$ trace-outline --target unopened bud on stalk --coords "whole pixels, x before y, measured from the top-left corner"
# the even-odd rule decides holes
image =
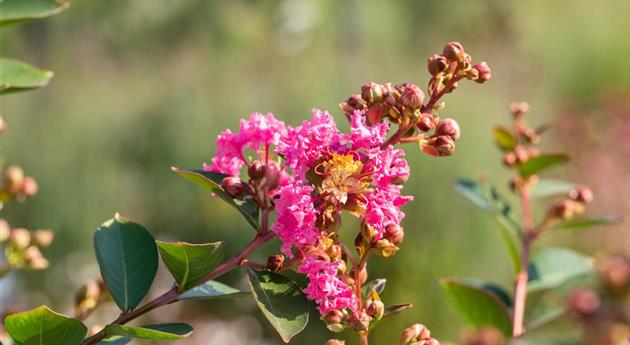
[[[240,178],[233,176],[229,176],[222,179],[221,186],[225,192],[234,198],[242,197],[246,189],[244,182]]]
[[[465,58],[465,54],[463,46],[458,42],[451,42],[444,46],[443,53],[444,57],[446,57],[449,61],[454,62],[463,62]]]
[[[416,85],[412,84],[407,84],[402,91],[401,97],[401,101],[404,106],[412,109],[416,109],[420,107],[424,99],[424,94],[420,88]]]
[[[383,91],[381,85],[374,82],[370,82],[361,86],[361,92],[362,90],[361,96],[363,100],[369,103],[373,103],[380,102],[383,96]]]
[[[262,179],[265,175],[265,166],[263,162],[259,160],[255,160],[248,168],[248,174],[252,179],[257,180]]]
[[[281,169],[277,162],[271,160],[265,168],[265,185],[271,190],[278,188],[281,178]]]
[[[586,186],[577,186],[575,189],[569,192],[568,197],[573,200],[582,203],[588,203],[592,202],[593,198],[593,194],[590,188]]]
[[[325,345],[345,345],[345,341],[336,339],[329,339],[326,343]]]
[[[342,253],[341,246],[337,244],[332,244],[326,251],[332,261],[336,261],[340,258]]]
[[[599,274],[601,283],[606,290],[613,293],[622,293],[627,291],[630,287],[630,260],[622,255],[615,255],[604,260],[599,269]]]
[[[421,142],[421,147],[424,152],[432,156],[437,157],[450,156],[454,154],[455,150],[455,144],[453,140],[450,136],[438,136],[436,137],[432,137]]]
[[[414,342],[430,338],[430,332],[424,325],[420,324],[414,324],[403,331],[399,339],[399,345],[409,345]]]
[[[584,317],[588,317],[594,315],[600,307],[601,302],[600,298],[595,291],[588,289],[577,289],[570,294],[569,299],[569,309],[574,313],[579,316]]]
[[[8,192],[13,193],[20,193],[24,179],[24,173],[21,167],[15,166],[9,166],[5,173],[5,183],[6,183],[5,187]]]
[[[275,255],[268,257],[266,268],[271,271],[274,272],[278,272],[282,270],[285,258],[283,255],[277,254],[279,255]]]
[[[428,113],[422,113],[416,125],[418,129],[424,132],[430,131],[436,127],[434,116]]]
[[[504,165],[507,167],[512,167],[516,165],[517,161],[517,157],[515,153],[514,152],[510,152],[505,154],[502,160]]]
[[[48,229],[39,229],[31,233],[33,243],[41,247],[49,247],[52,242],[54,238],[54,234],[52,230]]]
[[[10,231],[10,244],[15,248],[20,250],[28,247],[31,242],[31,236],[28,230],[23,228],[17,228]]]
[[[24,259],[27,266],[33,269],[38,270],[44,269],[48,267],[49,263],[47,259],[42,254],[38,247],[34,246],[29,246],[24,253]]]
[[[459,140],[461,133],[460,128],[458,124],[455,120],[448,118],[439,121],[435,130],[435,136],[443,136],[445,135],[450,137],[454,140]]]
[[[514,102],[510,104],[510,111],[515,118],[518,117],[522,116],[524,114],[529,111],[529,104],[525,102]]]
[[[326,325],[329,330],[335,333],[339,333],[346,329],[345,320],[346,316],[343,312],[338,310],[334,310],[325,316],[323,319]]]
[[[28,176],[27,176],[23,178],[22,184],[20,190],[20,194],[21,194],[26,197],[31,197],[37,194],[38,188],[38,186],[36,182],[32,177]]]
[[[389,257],[395,255],[399,248],[394,244],[387,239],[383,238],[383,239],[378,240],[374,246],[375,252],[379,255],[385,257]]]
[[[472,68],[478,72],[478,77],[474,80],[479,83],[483,83],[490,79],[492,75],[491,74],[491,70],[487,63],[485,62],[481,62],[474,65]]]
[[[366,305],[365,307],[366,313],[372,317],[375,321],[378,321],[383,317],[384,313],[385,307],[383,303],[379,298],[373,299],[374,298],[370,298],[366,301]]]
[[[564,220],[569,220],[573,218],[576,212],[575,201],[568,199],[563,199],[553,203],[548,212],[551,217],[552,218]]]
[[[445,71],[448,66],[448,62],[446,58],[444,56],[435,54],[436,55],[429,56],[427,65],[429,73],[433,76],[437,76],[436,75]]]
[[[11,230],[9,224],[5,219],[1,218],[0,219],[0,243],[3,243],[9,239]]]
[[[399,244],[403,241],[404,237],[404,232],[402,227],[398,225],[394,224],[389,224],[386,228],[385,238],[395,245]]]
[[[366,104],[364,100],[362,99],[361,95],[353,95],[348,98],[348,99],[346,103],[351,107],[356,110],[361,110],[365,108]]]

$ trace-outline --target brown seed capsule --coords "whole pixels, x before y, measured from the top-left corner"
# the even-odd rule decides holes
[[[447,60],[444,56],[435,54],[436,55],[429,56],[427,65],[429,73],[433,76],[435,76],[440,73],[444,71],[445,71],[448,66],[449,65]]]
[[[436,127],[435,120],[435,119],[432,114],[426,113],[422,113],[416,125],[418,129],[419,129],[424,132],[430,131]]]
[[[435,130],[435,135],[438,136],[445,136],[443,135],[450,136],[454,140],[459,140],[461,133],[460,128],[458,124],[455,120],[448,118],[439,121]]]
[[[590,188],[586,186],[577,186],[576,188],[569,192],[568,197],[573,200],[582,203],[588,203],[592,202],[593,198],[593,194]]]
[[[237,198],[242,197],[246,189],[244,182],[240,178],[233,176],[228,176],[223,179],[221,183],[223,190],[233,198]]]
[[[370,82],[361,86],[361,98],[369,104],[381,101],[383,96],[383,91],[381,85],[374,82]]]
[[[492,75],[491,74],[491,70],[487,63],[485,62],[476,63],[473,67],[474,70],[478,71],[478,77],[474,80],[479,83],[483,83],[490,79]]]
[[[628,291],[630,288],[630,260],[622,255],[615,255],[603,261],[599,268],[599,275],[601,283],[606,290],[613,293],[622,293]]]
[[[450,62],[460,61],[464,62],[463,61],[465,57],[465,54],[463,46],[458,42],[451,42],[446,45],[445,46],[443,50],[443,56],[447,58]]]
[[[577,289],[572,292],[569,297],[569,309],[574,313],[579,316],[584,317],[588,317],[596,314],[600,306],[601,302],[600,298],[595,291],[588,289]]]
[[[401,96],[401,101],[404,106],[413,109],[417,109],[421,106],[424,99],[424,94],[420,88],[416,85],[412,84],[407,84],[402,91]]]
[[[283,255],[277,255],[269,256],[267,260],[267,263],[266,268],[271,271],[274,272],[278,272],[282,270],[285,258]]]
[[[258,160],[255,160],[248,168],[248,174],[252,179],[257,180],[262,179],[265,175],[265,169],[266,171],[265,165],[262,161]]]
[[[454,154],[455,150],[455,144],[453,140],[450,136],[436,136],[428,139],[421,143],[421,147],[424,152],[432,156],[437,157],[450,156]]]

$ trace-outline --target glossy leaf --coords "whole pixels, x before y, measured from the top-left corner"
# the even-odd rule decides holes
[[[64,315],[54,312],[44,305],[35,309],[10,315],[4,321],[4,326],[6,330],[16,343],[18,345],[77,345],[81,343],[87,332],[87,328],[79,321]]]
[[[158,254],[154,238],[144,227],[128,220],[118,214],[114,218],[103,223],[97,230],[94,236],[94,245],[98,262],[105,284],[119,308],[124,311],[135,308],[147,293],[155,277],[158,266]]]
[[[474,204],[484,210],[490,212],[492,208],[488,199],[486,196],[482,187],[478,182],[470,180],[460,179],[455,181],[455,190],[465,197]]]
[[[284,342],[288,343],[292,337],[301,332],[307,326],[309,315],[309,307],[306,297],[295,283],[289,279],[279,274],[268,271],[256,271],[248,268],[248,275],[253,295],[256,300],[258,306],[264,315],[280,335]]]
[[[250,296],[250,292],[246,291],[242,291],[216,281],[209,281],[201,285],[193,288],[185,292],[177,297],[177,300],[199,300],[210,299],[231,298],[235,298],[247,296]]]
[[[188,169],[183,169],[172,166],[172,170],[181,176],[211,192],[218,196],[240,212],[244,216],[248,223],[254,227],[254,229],[258,229],[259,225],[258,216],[259,212],[257,204],[253,199],[249,198],[243,201],[234,199],[221,188],[221,182],[228,175],[200,170]]]
[[[535,198],[551,196],[561,194],[566,194],[573,190],[576,186],[576,184],[572,182],[562,180],[552,179],[540,179],[533,187],[530,192],[530,196]]]
[[[117,336],[113,336],[102,340],[97,343],[97,345],[125,345],[131,342],[133,339],[129,337]]]
[[[178,284],[180,292],[194,287],[200,280],[214,269],[222,260],[224,256],[223,242],[219,242],[204,244],[192,244],[183,242],[171,243],[156,241],[161,256],[163,261]]]
[[[498,329],[507,336],[511,335],[511,323],[510,310],[502,298],[493,291],[483,288],[482,284],[476,282],[453,279],[441,279],[441,286],[447,300],[456,311],[472,326],[477,327],[492,326]]]
[[[17,60],[6,58],[0,58],[0,94],[29,90],[47,85],[49,81],[53,76],[53,72],[49,71],[44,71],[28,64]]]
[[[565,154],[559,153],[561,154],[543,154],[539,156],[531,158],[524,163],[519,166],[519,171],[523,177],[528,177],[539,173],[546,169],[559,164],[569,162],[569,156]]]
[[[64,0],[2,0],[0,3],[0,25],[12,24],[44,18],[55,15],[61,12],[69,6],[68,2]]]
[[[380,295],[383,291],[386,285],[386,279],[376,279],[366,283],[362,288],[362,294],[365,298],[366,297],[374,290]]]
[[[135,327],[113,324],[108,325],[105,329],[107,336],[117,336],[156,340],[172,340],[181,339],[187,337],[192,333],[193,329],[190,325],[182,323],[171,323],[167,324],[146,325],[139,327]]]
[[[558,287],[572,280],[589,274],[593,272],[593,260],[590,258],[567,249],[561,248],[550,248],[542,251],[533,257],[528,270],[529,274],[528,293],[554,288]]]
[[[495,143],[501,150],[505,151],[509,151],[514,150],[518,143],[516,138],[511,131],[502,126],[498,126],[493,129],[493,135]]]
[[[580,230],[596,226],[609,225],[617,224],[621,221],[620,217],[612,215],[603,216],[594,218],[587,218],[575,219],[559,223],[553,227],[556,228],[574,230]]]

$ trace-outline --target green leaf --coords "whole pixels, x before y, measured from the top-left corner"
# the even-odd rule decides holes
[[[380,296],[386,285],[386,279],[376,279],[369,282],[365,284],[362,288],[362,294],[365,299],[374,289]]]
[[[94,236],[94,245],[98,262],[105,284],[119,308],[124,311],[135,308],[144,297],[150,288],[156,274],[158,266],[158,254],[154,238],[144,227],[128,220],[116,213],[114,218],[103,223],[97,230]]]
[[[200,300],[211,299],[234,298],[244,297],[250,295],[250,291],[242,291],[216,281],[209,281],[201,285],[193,288],[185,292],[177,297],[177,300]]]
[[[258,206],[254,200],[251,197],[244,200],[240,200],[234,199],[221,188],[221,182],[228,175],[200,170],[188,169],[183,169],[175,167],[171,167],[172,170],[181,176],[203,187],[218,196],[240,212],[254,229],[258,230],[260,225],[258,220],[259,210]]]
[[[47,85],[49,81],[53,76],[53,72],[49,71],[44,71],[28,64],[17,60],[6,58],[0,58],[0,94],[29,90]]]
[[[247,268],[248,275],[253,295],[256,300],[258,306],[264,315],[280,335],[284,342],[288,343],[292,337],[301,332],[307,326],[309,315],[309,310],[308,301],[297,285],[289,279],[279,274],[268,271],[257,271]]]
[[[81,343],[87,332],[87,328],[79,321],[61,314],[55,312],[44,306],[39,307],[28,311],[13,314],[7,317],[4,322],[6,330],[16,343],[18,345],[77,345]]]
[[[550,248],[542,251],[533,258],[528,268],[529,274],[528,293],[530,293],[558,287],[574,279],[579,278],[592,273],[593,269],[593,260],[590,258],[567,249],[561,248]]]
[[[465,197],[474,204],[484,210],[490,212],[492,208],[488,199],[486,196],[482,187],[478,182],[470,180],[460,179],[455,181],[455,190]]]
[[[518,143],[516,138],[511,131],[502,126],[498,126],[493,129],[493,134],[494,140],[496,144],[501,150],[505,151],[509,151],[514,150]]]
[[[576,184],[572,182],[562,180],[552,179],[540,179],[533,187],[530,192],[530,196],[534,198],[538,198],[561,194],[566,194],[573,190],[576,186]]]
[[[554,226],[554,228],[574,230],[579,230],[595,226],[608,225],[618,224],[621,220],[619,216],[612,215],[603,216],[594,218],[587,218],[577,219],[561,222]]]
[[[192,333],[193,329],[190,325],[182,323],[171,323],[167,324],[146,325],[139,327],[133,327],[115,324],[108,325],[105,329],[107,336],[118,336],[156,340],[172,340],[181,339],[187,337]]]
[[[539,315],[532,319],[527,322],[526,328],[528,332],[537,329],[546,325],[566,315],[568,311],[564,308],[554,308],[545,311],[542,315]]]
[[[59,13],[66,9],[69,5],[68,1],[58,0],[2,0],[0,3],[0,25],[12,24],[45,18]]]
[[[132,341],[133,339],[129,337],[116,336],[112,336],[102,340],[97,343],[97,345],[125,345]]]
[[[409,309],[413,307],[413,304],[394,304],[396,305],[387,306],[385,309],[383,316],[380,320],[376,320],[372,321],[369,327],[370,330],[372,330],[379,326],[385,319]]]
[[[222,260],[224,256],[224,251],[223,242],[219,242],[204,244],[192,244],[183,242],[171,243],[156,241],[162,259],[166,266],[177,282],[179,287],[180,292],[193,288],[200,280],[214,269]]]
[[[477,327],[492,326],[498,329],[507,336],[511,335],[512,330],[510,312],[509,308],[501,297],[497,295],[494,291],[484,288],[482,284],[475,282],[448,278],[441,280],[441,286],[448,301],[455,310],[472,326]]]
[[[569,161],[569,156],[565,154],[559,153],[561,154],[543,154],[539,156],[531,158],[522,164],[518,167],[520,172],[523,177],[528,177],[536,174],[552,166],[567,162]]]

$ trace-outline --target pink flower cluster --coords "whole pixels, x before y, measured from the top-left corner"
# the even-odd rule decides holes
[[[307,256],[302,262],[298,270],[300,272],[306,274],[309,280],[309,284],[304,291],[309,299],[313,300],[318,304],[318,309],[322,315],[326,315],[333,311],[348,309],[356,311],[358,307],[358,302],[350,287],[337,277],[337,271],[339,262],[328,262],[323,260],[319,260],[314,256]]]

